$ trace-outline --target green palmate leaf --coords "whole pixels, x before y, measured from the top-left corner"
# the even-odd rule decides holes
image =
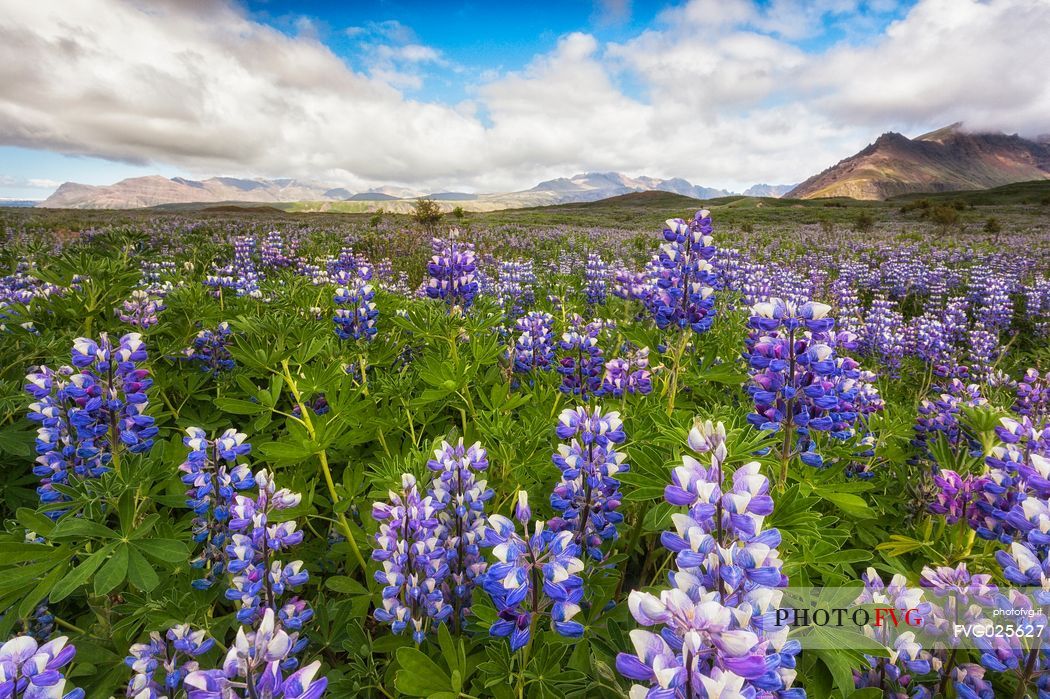
[[[155,526],[160,520],[160,515],[155,513],[145,517],[138,525],[133,524],[130,532],[125,532],[126,536],[133,540],[140,539],[146,536]],[[179,496],[176,500],[175,506],[180,507],[184,506],[185,502],[185,497]],[[161,501],[161,498],[154,498],[155,501]]]
[[[169,563],[176,563],[185,562],[189,556],[189,552],[185,544],[179,540],[167,539],[145,539],[135,541],[134,546],[153,559]]]
[[[57,565],[48,574],[41,578],[36,586],[23,599],[18,610],[18,617],[24,618],[30,615],[38,604],[48,596],[54,586],[62,577],[66,570],[65,566]]]
[[[53,556],[59,549],[42,544],[24,543],[0,543],[0,560],[4,566],[30,561],[34,561]],[[1,586],[5,581],[0,581]]]
[[[94,576],[94,590],[96,595],[108,594],[125,580],[128,571],[129,549],[127,544],[122,544],[117,547],[112,555]]]
[[[325,582],[326,587],[336,592],[349,595],[368,595],[369,591],[359,582],[347,576],[334,576],[326,579]]]
[[[815,560],[819,563],[830,564],[840,564],[861,562],[870,560],[873,556],[872,552],[860,549],[848,549],[823,554],[816,556]]]
[[[111,543],[91,555],[85,560],[67,573],[54,587],[49,597],[52,602],[59,602],[81,586],[87,583],[96,570],[106,561],[117,544]]]
[[[157,574],[151,565],[143,555],[135,547],[130,547],[128,553],[128,567],[127,572],[128,580],[138,589],[145,592],[149,592],[156,588],[160,581]]]
[[[19,457],[29,457],[33,452],[33,439],[34,431],[27,429],[21,429],[18,423],[6,427],[0,431],[0,453],[5,453]]]
[[[852,666],[848,659],[840,653],[826,650],[813,650],[812,652],[825,666],[830,674],[834,688],[841,692],[844,697],[853,691],[855,687],[852,671]]]
[[[55,553],[38,562],[26,565],[21,565],[5,570],[0,579],[0,594],[4,594],[27,586],[54,567],[59,566],[70,558],[71,554],[58,549],[54,549]]]
[[[269,409],[266,406],[256,402],[241,399],[231,398],[219,398],[215,400],[215,404],[221,411],[238,415],[256,415]]]
[[[446,666],[452,670],[451,678],[453,690],[458,693],[462,688],[468,673],[466,654],[462,641],[454,640],[447,624],[441,624],[438,631],[438,639]]]
[[[897,535],[890,535],[889,541],[878,544],[876,548],[880,551],[884,551],[893,556],[898,556],[928,546],[925,542],[919,541],[913,538]]]
[[[870,508],[865,500],[858,496],[849,493],[827,492],[819,492],[815,493],[822,498],[832,503],[845,513],[853,517],[864,519],[874,518],[877,514]]]
[[[16,512],[16,518],[19,523],[28,530],[43,535],[49,535],[55,528],[55,522],[47,516],[27,508],[19,508]]]
[[[420,696],[427,697],[437,693],[453,691],[452,680],[448,673],[441,668],[423,653],[415,648],[402,648],[397,651],[397,660],[401,668],[396,675],[395,685],[399,692],[409,696]]]
[[[848,699],[881,699],[885,696],[882,690],[876,687],[869,687],[856,690],[848,695]]]
[[[93,538],[112,539],[119,538],[118,533],[105,526],[84,518],[72,517],[66,517],[58,522],[50,535],[51,539],[70,538]]]
[[[135,511],[135,494],[133,490],[127,490],[121,497],[118,503],[118,515],[120,524],[121,532],[128,535],[134,527]]]

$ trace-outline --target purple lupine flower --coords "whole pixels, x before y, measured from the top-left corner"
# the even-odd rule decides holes
[[[637,300],[647,304],[652,290],[652,285],[649,273],[645,271],[635,272],[625,268],[618,268],[613,275],[613,281],[612,294],[625,300]]]
[[[336,335],[342,340],[371,340],[378,331],[375,325],[379,312],[374,301],[375,292],[371,284],[372,274],[372,267],[366,264],[358,267],[356,276],[352,277],[346,272],[339,272],[335,280],[339,285],[334,298],[335,303],[342,307],[335,311],[334,319]]]
[[[975,380],[983,382],[987,381],[990,377],[994,366],[1005,350],[1000,343],[999,333],[993,328],[978,322],[968,333],[966,343],[969,350],[970,362],[970,373]]]
[[[55,372],[42,365],[38,371],[27,375],[26,391],[37,400],[30,404],[28,418],[40,423],[35,441],[37,457],[33,472],[42,479],[37,491],[43,504],[48,505],[65,499],[53,484],[67,484],[71,472],[80,478],[97,477],[106,471],[95,459],[86,459],[78,451],[79,433],[70,420],[70,413],[77,405],[66,389],[69,384],[69,378],[74,372],[73,367],[63,367]],[[51,510],[48,516],[57,517],[60,512]]]
[[[959,421],[959,417],[963,407],[974,407],[984,405],[988,402],[981,395],[980,387],[976,384],[966,384],[957,378],[953,378],[941,387],[941,392],[929,398],[923,398],[918,408],[913,445],[922,449],[928,449],[930,442],[941,435],[952,448],[959,445],[976,444],[975,438],[964,431]]]
[[[655,284],[647,302],[658,328],[690,328],[698,334],[710,329],[715,315],[714,300],[714,288],[718,280],[717,274],[710,261],[716,252],[711,235],[712,225],[708,210],[699,210],[688,224],[679,218],[666,221],[663,235],[666,242],[662,244],[655,262]]]
[[[524,312],[526,307],[531,306],[535,300],[534,286],[536,279],[532,260],[500,260],[498,271],[499,279],[495,291],[504,315],[508,320],[519,318]]]
[[[486,523],[484,514],[485,504],[494,494],[485,480],[478,480],[478,473],[486,471],[489,464],[486,450],[478,442],[466,448],[461,437],[455,446],[443,441],[426,465],[434,473],[429,493],[438,508],[435,535],[444,546],[448,571],[444,582],[446,587],[445,599],[453,606],[453,613],[460,623],[470,614],[474,588],[488,565],[479,551],[485,539]]]
[[[553,318],[548,312],[532,311],[515,321],[515,331],[517,338],[513,347],[514,372],[528,374],[534,371],[546,371],[552,368],[554,361],[553,326]]]
[[[454,608],[446,603],[443,588],[449,569],[444,543],[437,537],[439,524],[437,514],[440,504],[433,496],[420,497],[415,477],[407,473],[402,475],[401,491],[389,491],[389,503],[378,502],[373,504],[373,518],[380,522],[372,557],[383,566],[375,574],[375,578],[382,586],[382,605],[374,611],[376,620],[390,625],[393,633],[399,634],[407,629],[417,644],[422,642],[432,621],[438,623],[450,618]]]
[[[320,665],[319,661],[308,664],[284,677],[282,671],[289,663],[300,644],[297,633],[287,633],[271,609],[266,609],[256,629],[247,631],[242,626],[238,631],[236,639],[229,649],[221,669],[193,671],[188,674],[183,682],[189,699],[317,699],[323,695],[327,686],[327,677],[316,678]]]
[[[861,335],[863,350],[873,356],[890,370],[891,375],[896,375],[905,351],[900,341],[904,334],[904,318],[893,302],[881,295],[876,295],[867,314],[863,331]]]
[[[434,238],[432,242],[433,256],[427,266],[429,277],[425,290],[428,297],[442,299],[451,311],[454,307],[466,311],[471,306],[479,288],[477,277],[477,263],[473,244],[458,241],[459,231],[453,228],[445,240]]]
[[[24,632],[41,643],[46,642],[54,632],[55,626],[55,618],[49,608],[48,598],[36,606],[24,626]],[[44,543],[44,538],[35,536],[34,532],[27,532],[26,543]]]
[[[605,370],[602,382],[602,390],[604,394],[617,398],[630,394],[648,395],[652,389],[651,375],[649,369],[649,348],[645,347],[630,353],[626,358],[618,358],[610,360],[605,363]]]
[[[205,577],[193,581],[192,585],[198,589],[207,589],[225,572],[226,558],[225,548],[230,538],[229,523],[230,513],[236,491],[255,487],[254,476],[248,466],[237,461],[250,452],[250,444],[245,442],[246,435],[231,428],[214,440],[210,440],[201,428],[189,427],[183,442],[190,450],[185,461],[179,467],[182,482],[187,485],[187,504],[195,513],[191,531],[194,541],[203,545],[201,551],[190,562],[191,567],[205,570]]]
[[[584,274],[584,293],[586,301],[589,305],[605,305],[607,297],[607,290],[608,268],[605,262],[598,253],[588,253]]]
[[[552,532],[571,531],[573,542],[595,560],[603,560],[602,543],[617,539],[617,527],[623,520],[622,514],[616,511],[622,498],[616,476],[629,470],[625,454],[616,450],[615,445],[626,440],[618,412],[603,414],[600,407],[564,409],[559,419],[557,435],[568,443],[560,444],[552,459],[561,472],[561,479],[555,486],[550,498],[551,506],[559,514],[546,523]]]
[[[1038,427],[1029,416],[1023,416],[1019,419],[1007,417],[1000,418],[1000,425],[995,427],[995,433],[1005,445],[1014,445],[1025,453],[1035,453],[1045,457],[1050,457],[1050,422],[1046,422]]]
[[[732,487],[725,491],[726,436],[724,426],[697,422],[688,436],[689,446],[710,461],[707,466],[688,454],[674,472],[664,497],[673,505],[689,507],[688,512],[672,514],[675,530],[662,533],[661,542],[674,554],[677,570],[668,575],[672,586],[656,595],[632,590],[627,601],[632,615],[643,626],[664,626],[659,634],[639,629],[630,632],[635,654],[619,653],[615,664],[621,675],[650,683],[651,689],[637,684],[631,695],[685,698],[703,696],[700,687],[731,688],[731,696],[806,697],[803,690],[791,687],[799,642],[787,639],[788,630],[763,624],[765,613],[780,598],[771,592],[788,584],[776,547],[781,539],[777,529],[763,530],[763,521],[774,509],[767,482],[757,461],[741,466],[732,475]]]
[[[897,634],[890,630],[888,624],[866,629],[867,633],[892,651],[890,658],[864,655],[870,665],[867,669],[853,669],[854,682],[857,689],[872,687],[880,689],[887,696],[906,699],[910,693],[900,691],[908,684],[910,673],[926,674],[931,671],[931,654],[918,643],[912,631]],[[911,609],[918,609],[927,615],[931,610],[930,604],[922,601],[923,593],[920,588],[909,588],[903,575],[896,574],[887,586],[874,568],[870,568],[860,577],[865,587],[853,604],[875,604],[904,612]]]
[[[273,512],[297,507],[302,496],[285,489],[277,489],[271,474],[264,469],[254,474],[257,493],[255,499],[242,495],[234,495],[229,515],[228,529],[232,533],[225,549],[227,570],[232,576],[225,597],[240,604],[236,617],[241,624],[248,626],[259,624],[266,613],[277,614],[279,627],[297,631],[314,615],[308,605],[297,606],[299,598],[294,596],[285,599],[286,595],[304,584],[309,576],[301,560],[283,564],[276,556],[302,542],[303,534],[292,520],[275,524],[269,523]],[[305,637],[293,652],[298,652],[305,644]],[[294,657],[288,665],[294,667]]]
[[[602,383],[604,367],[604,352],[597,342],[603,326],[596,321],[585,325],[578,316],[569,320],[569,330],[563,334],[558,346],[561,354],[558,369],[563,378],[559,388],[564,393],[575,396],[582,400],[603,394]]]
[[[937,636],[948,642],[954,642],[953,624],[965,623],[972,624],[981,621],[986,609],[996,604],[1000,600],[999,588],[991,582],[992,578],[990,574],[972,574],[963,561],[954,568],[948,566],[924,567],[920,577],[920,586],[930,592],[931,601],[922,603],[917,607],[922,615],[924,632]]]
[[[866,415],[883,407],[872,384],[873,375],[862,373],[855,360],[836,357],[836,346],[851,347],[856,339],[848,333],[833,333],[834,319],[828,317],[829,305],[811,302],[798,305],[774,297],[769,301],[753,305],[749,324],[752,330],[747,340],[745,356],[750,367],[752,383],[747,389],[754,402],[755,411],[747,416],[748,422],[763,431],[785,431],[780,455],[783,469],[790,458],[796,454],[809,466],[821,466],[823,462],[811,434],[812,430],[826,433],[836,439],[848,439],[856,433],[855,427]]]
[[[945,515],[947,524],[952,525],[961,519],[969,521],[975,514],[973,510],[975,499],[980,488],[980,482],[977,477],[970,475],[962,476],[954,471],[947,469],[942,469],[933,475],[933,480],[937,490],[934,501],[929,504],[929,509],[932,513]]]
[[[256,246],[256,239],[252,236],[238,236],[234,241],[234,256],[232,266],[233,270],[233,286],[237,296],[253,298],[262,298],[262,293],[258,285],[260,277],[256,269],[254,258]]]
[[[155,699],[172,696],[183,688],[183,683],[187,675],[199,669],[199,665],[195,658],[208,652],[214,645],[214,641],[206,637],[204,630],[195,630],[184,623],[169,628],[163,639],[159,632],[151,632],[149,642],[133,644],[124,662],[134,671],[126,691],[126,696],[132,699]]]
[[[222,322],[213,330],[207,329],[199,331],[193,342],[192,346],[183,350],[183,358],[198,364],[201,370],[215,376],[233,369],[235,364],[228,347],[231,340],[231,333],[228,323]]]
[[[516,651],[529,643],[534,624],[543,616],[549,616],[551,628],[563,637],[578,638],[583,634],[583,626],[572,619],[579,613],[583,594],[583,582],[578,574],[585,568],[578,556],[579,546],[574,543],[571,531],[552,532],[542,521],[534,522],[531,536],[524,538],[518,534],[513,521],[501,515],[491,515],[488,520],[486,545],[491,546],[497,562],[490,566],[480,580],[483,588],[490,596],[498,613],[498,620],[490,628],[490,635],[509,638],[511,650]],[[529,531],[528,508],[520,501],[516,511],[525,531]]]
[[[284,268],[292,266],[296,252],[296,242],[293,237],[287,244],[284,235],[279,231],[271,230],[264,238],[260,248],[260,260],[263,267],[270,268]]]
[[[1029,368],[1018,382],[1016,389],[1016,400],[1014,406],[1014,410],[1018,415],[1030,418],[1037,428],[1046,425],[1050,424],[1050,370],[1041,375],[1037,369]]]
[[[528,501],[528,493],[524,489],[517,492],[513,514],[514,519],[523,525],[527,525],[533,516]]]
[[[81,699],[86,695],[82,689],[67,690],[67,682],[61,670],[71,661],[76,652],[75,647],[67,644],[67,636],[58,637],[42,645],[30,636],[17,636],[0,645],[0,697],[15,699]]]
[[[121,307],[115,310],[116,315],[123,322],[138,328],[146,329],[159,323],[158,314],[166,308],[160,298],[142,289],[136,289],[131,292],[131,296],[123,302]]]
[[[66,499],[53,486],[67,483],[71,471],[77,478],[97,478],[109,469],[115,452],[141,453],[149,450],[158,431],[153,418],[145,414],[148,404],[147,393],[152,384],[148,371],[139,365],[148,357],[139,333],[131,333],[122,337],[115,348],[105,333],[96,341],[81,337],[75,340],[72,351],[72,367],[64,366],[56,372],[44,366],[27,375],[25,389],[35,401],[29,405],[29,419],[40,423],[36,443],[37,458],[34,473],[42,478],[38,493],[43,503],[49,505]],[[57,517],[61,510],[49,510],[49,516]]]

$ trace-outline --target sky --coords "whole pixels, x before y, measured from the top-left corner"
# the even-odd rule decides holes
[[[432,191],[497,192],[528,188],[545,179],[595,170],[687,179],[693,183],[739,191],[755,183],[794,184],[856,152],[888,130],[914,136],[960,120],[971,130],[1040,135],[1050,131],[1050,0],[690,0],[673,4],[624,0],[564,0],[554,3],[453,2],[392,0],[332,3],[307,0],[0,0],[0,198],[43,199],[64,180],[103,185],[139,175],[291,177],[359,190],[387,183]]]

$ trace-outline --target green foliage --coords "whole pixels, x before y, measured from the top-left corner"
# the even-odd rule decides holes
[[[370,616],[379,595],[368,553],[377,528],[370,509],[407,471],[426,479],[428,459],[441,440],[481,441],[489,453],[490,511],[508,514],[514,491],[526,489],[538,517],[550,517],[549,494],[560,473],[551,462],[558,412],[573,403],[558,391],[559,375],[552,370],[526,380],[511,371],[499,305],[483,295],[469,315],[449,315],[441,304],[378,290],[379,334],[371,344],[340,343],[332,331],[332,287],[312,285],[290,270],[269,270],[262,289],[270,302],[210,293],[201,282],[229,247],[217,242],[230,225],[264,231],[272,225],[297,226],[301,253],[315,259],[336,255],[350,236],[356,252],[390,261],[418,287],[429,255],[425,228],[442,221],[437,203],[420,199],[415,214],[334,215],[330,231],[313,220],[245,212],[232,223],[218,215],[163,218],[185,245],[161,323],[145,331],[153,379],[150,411],[162,431],[151,453],[127,458],[120,472],[64,487],[68,512],[54,522],[37,502],[33,433],[21,384],[30,365],[66,363],[74,337],[126,331],[112,311],[139,281],[142,263],[155,258],[141,214],[32,214],[52,218],[4,220],[20,227],[99,229],[90,241],[72,241],[55,254],[31,234],[0,256],[10,269],[25,257],[38,277],[67,287],[76,274],[86,278],[78,289],[23,310],[41,334],[11,328],[0,347],[0,500],[5,519],[0,541],[0,631],[5,638],[23,626],[44,599],[75,644],[89,696],[113,696],[128,679],[122,661],[130,644],[175,623],[190,623],[228,644],[238,626],[220,585],[205,591],[191,589],[191,521],[177,467],[185,457],[182,432],[193,424],[215,435],[231,425],[248,434],[254,467],[275,470],[281,485],[303,494],[302,504],[283,516],[299,521],[307,537],[300,554],[312,576],[302,595],[314,604],[307,660],[322,659],[333,696],[500,697],[600,697],[625,695],[629,683],[615,671],[615,654],[631,649],[627,593],[663,585],[672,559],[659,542],[675,511],[663,498],[671,473],[686,452],[686,435],[697,417],[726,424],[729,471],[756,458],[774,475],[776,440],[748,424],[747,369],[739,359],[747,314],[740,300],[723,292],[715,327],[678,356],[655,349],[673,340],[646,321],[638,302],[613,298],[605,308],[588,309],[579,297],[580,271],[552,272],[544,282],[559,304],[538,293],[536,307],[554,314],[559,335],[575,311],[617,321],[601,343],[612,357],[626,344],[653,349],[654,394],[602,401],[622,414],[630,471],[622,475],[624,525],[605,565],[587,569],[584,639],[571,642],[540,628],[527,655],[486,634],[497,614],[482,594],[476,595],[473,617],[464,631],[442,626],[419,646],[376,625]],[[993,549],[936,523],[921,507],[929,476],[911,443],[915,406],[930,390],[924,368],[904,362],[900,378],[879,383],[888,408],[870,422],[876,456],[860,459],[857,440],[819,444],[829,467],[819,471],[793,461],[768,523],[782,532],[781,556],[793,586],[850,585],[869,566],[916,580],[922,565],[970,560],[991,571]],[[659,240],[649,232],[672,212],[699,205],[694,199],[661,193],[611,202],[468,216],[485,253],[530,255],[544,271],[594,242],[586,226],[617,222],[616,247],[631,264],[645,264]],[[888,240],[931,245],[927,232],[941,210],[959,215],[936,196],[913,203],[807,202],[727,197],[707,203],[728,220],[727,248],[745,237],[790,259],[817,239],[812,228],[783,229],[805,215],[823,237],[886,229],[899,209],[912,216]],[[799,678],[812,697],[871,697],[871,691],[853,691],[852,670],[867,662],[858,651],[806,651],[800,657]],[[236,370],[212,378],[180,357],[199,329],[229,322]],[[963,411],[963,426],[985,452],[1009,397],[995,397],[992,407]],[[981,468],[981,456],[934,438],[928,448],[940,466],[971,474]],[[1032,339],[1021,336],[1007,362],[1050,355]],[[864,463],[875,474],[869,481],[847,476],[847,467]],[[908,316],[921,312],[922,298],[903,299]],[[319,415],[308,407],[323,394],[330,411]],[[346,368],[368,365],[367,381]],[[984,235],[1001,233],[986,223]]]
[[[420,198],[414,203],[412,217],[420,225],[426,227],[432,227],[437,225],[443,217],[443,213],[436,202],[427,198]]]
[[[852,225],[853,230],[862,233],[870,232],[874,227],[876,222],[874,217],[870,211],[861,211],[853,218]]]

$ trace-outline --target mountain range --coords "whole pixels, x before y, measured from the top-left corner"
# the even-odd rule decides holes
[[[663,191],[702,200],[733,194],[727,191],[693,184],[682,178],[661,179],[647,176],[632,177],[616,172],[590,172],[541,182],[530,189],[505,193],[427,192],[396,186],[381,186],[353,193],[345,188],[292,179],[252,179],[216,177],[198,181],[177,177],[168,179],[159,175],[131,178],[104,187],[66,182],[38,206],[50,208],[117,209],[233,202],[273,204],[302,203],[298,210],[374,211],[380,208],[393,212],[409,212],[418,198],[432,198],[447,210],[459,205],[465,210],[484,211],[595,201],[634,192]],[[860,151],[796,186],[757,184],[742,192],[745,196],[802,198],[845,197],[867,200],[881,200],[904,194],[986,189],[1017,182],[1050,179],[1050,135],[1031,140],[1001,133],[973,133],[958,123],[910,139],[897,132],[888,132]]]
[[[858,153],[806,180],[784,195],[790,198],[850,197],[855,199],[880,200],[904,194],[986,189],[1022,181],[1050,179],[1050,137],[1042,136],[1030,141],[1015,134],[967,132],[960,122],[911,139],[895,132],[887,132]]]
[[[125,209],[177,204],[234,202],[271,203],[300,202],[318,202],[322,211],[326,202],[359,202],[362,210],[383,208],[389,211],[409,211],[417,198],[426,197],[442,203],[446,207],[461,206],[465,209],[479,211],[593,201],[634,192],[664,191],[701,199],[729,195],[729,191],[694,185],[682,178],[662,179],[644,176],[632,177],[614,172],[591,172],[542,182],[529,189],[515,192],[482,194],[458,192],[426,192],[392,186],[377,187],[360,192],[290,179],[247,179],[216,177],[198,181],[178,177],[169,179],[158,175],[132,178],[105,186],[87,185],[69,182],[63,184],[39,206],[49,208],[106,208]],[[757,185],[747,191],[764,196],[777,196],[792,187],[786,186]]]

